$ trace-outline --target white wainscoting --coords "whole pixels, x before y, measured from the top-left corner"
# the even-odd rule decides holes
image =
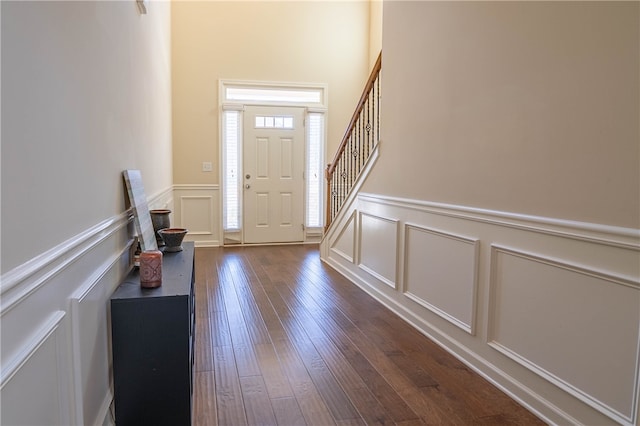
[[[54,311],[39,325],[39,329],[31,330],[31,335],[26,335],[26,340],[14,357],[7,362],[3,360],[0,390],[2,394],[2,423],[9,425],[38,425],[53,424],[58,425],[71,424],[71,406],[68,391],[68,377],[64,374],[69,372],[68,365],[64,363],[69,357],[66,352],[64,319],[65,311]]]
[[[356,215],[354,211],[348,218],[336,238],[332,242],[330,249],[335,254],[343,257],[347,262],[354,263],[355,261],[356,237],[355,231],[356,229]]]
[[[221,245],[220,230],[220,214],[221,210],[219,185],[193,185],[174,185],[174,190],[175,208],[172,226],[181,227],[188,229],[188,233],[184,240],[195,242],[196,247],[213,247]]]
[[[479,241],[474,239],[419,226],[407,224],[405,228],[404,285],[405,295],[471,334],[475,333],[476,288],[478,280],[478,267]]]
[[[131,211],[126,211],[96,225],[0,276],[0,323],[2,328],[0,352],[0,380],[2,425],[105,425],[113,423],[110,413],[113,390],[111,374],[111,343],[109,322],[110,296],[130,270],[134,228]],[[172,188],[150,198],[149,205],[155,208],[169,208],[172,204]]]
[[[394,219],[382,217],[372,214],[361,212],[359,216],[359,220],[361,232],[359,232],[358,256],[359,266],[361,269],[390,287],[395,288],[397,280],[397,251],[398,229],[398,221]]]
[[[321,244],[321,258],[425,334],[550,424],[639,425],[640,351],[640,230],[590,224],[367,194],[359,194],[336,219]]]
[[[634,403],[637,399],[637,374],[631,374],[637,369],[640,340],[639,311],[640,289],[637,282],[568,263],[560,260],[522,252],[495,245],[492,249],[492,274],[490,288],[490,301],[489,344],[511,358],[622,423],[633,422]]]

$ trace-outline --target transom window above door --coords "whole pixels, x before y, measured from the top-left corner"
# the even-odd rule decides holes
[[[245,105],[274,105],[301,106],[311,108],[327,109],[327,88],[325,84],[301,84],[248,82],[232,80],[221,80],[219,84],[219,99],[222,105],[228,104]]]

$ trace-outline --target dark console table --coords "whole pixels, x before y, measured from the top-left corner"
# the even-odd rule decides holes
[[[163,253],[163,281],[160,287],[153,289],[141,289],[138,270],[133,270],[111,296],[111,319],[115,409],[116,425],[191,425],[192,410],[195,311],[194,306],[194,242],[185,242],[183,251],[175,253]]]

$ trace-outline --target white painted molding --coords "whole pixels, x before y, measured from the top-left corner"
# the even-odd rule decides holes
[[[174,184],[173,187],[174,190],[195,190],[193,191],[201,190],[206,191],[213,190],[215,191],[220,189],[220,185],[218,184]]]
[[[116,232],[129,224],[133,219],[133,212],[131,208],[101,222],[7,272],[0,277],[0,317],[10,310],[15,304],[33,292],[51,278],[59,273],[86,253]],[[173,189],[171,187],[150,197],[150,205],[172,194]],[[133,242],[129,241],[129,245]]]
[[[220,246],[220,231],[222,223],[221,219],[216,222],[215,218],[221,218],[222,210],[220,200],[220,184],[176,184],[173,186],[175,203],[175,216],[176,221],[180,226],[188,228],[189,232],[185,238],[185,241],[194,241],[196,247],[215,247]],[[184,199],[194,199],[209,199],[210,215],[208,219],[207,229],[191,229],[185,222],[185,212]]]
[[[330,247],[330,251],[340,256],[346,260],[350,263],[355,263],[356,240],[357,230],[356,216],[356,211],[354,210],[349,218],[345,222],[336,238],[332,241],[335,243],[339,241],[344,236],[350,225],[353,225],[353,234],[350,236],[351,240],[351,253],[345,253],[341,250],[334,244]]]
[[[214,197],[210,195],[181,195],[180,198],[181,222],[181,227],[187,227],[185,223],[185,217],[184,219],[186,209],[185,206],[185,201],[189,200],[193,201],[198,200],[204,201],[209,206],[209,210],[210,214],[208,220],[208,229],[204,230],[189,230],[189,235],[214,235],[214,230],[215,228],[213,212],[215,211],[214,201]]]
[[[73,376],[72,381],[74,396],[76,424],[81,425],[85,423],[83,410],[84,404],[84,398],[80,374],[78,367],[81,361],[81,342],[80,333],[81,321],[79,309],[82,302],[113,269],[129,249],[129,244],[119,252],[111,256],[96,269],[95,273],[90,276],[83,285],[76,289],[70,298],[71,326],[71,351],[74,368],[72,371]],[[98,424],[97,420],[106,416],[110,403],[113,398],[111,389],[108,389],[101,407],[101,411],[97,414],[96,421],[92,424]],[[103,407],[106,403],[106,409]],[[107,317],[105,313],[105,321]]]
[[[64,311],[55,311],[49,317],[33,335],[28,340],[28,341],[14,357],[7,362],[4,362],[0,371],[0,390],[4,387],[18,371],[35,353],[57,329],[66,314]]]
[[[640,335],[636,344],[635,363],[635,375],[629,413],[622,413],[583,389],[576,386],[529,359],[523,354],[517,352],[496,339],[496,317],[498,308],[496,299],[497,275],[497,263],[499,253],[505,254],[536,263],[553,267],[570,272],[598,279],[614,285],[618,285],[640,291],[640,282],[608,271],[603,271],[593,268],[589,268],[559,259],[531,253],[499,245],[491,244],[489,294],[489,317],[486,334],[487,344],[496,350],[544,379],[552,383],[586,404],[617,422],[624,425],[634,426],[638,419],[638,404],[640,388]]]
[[[358,267],[393,289],[397,289],[398,281],[398,250],[399,226],[400,222],[398,219],[381,216],[364,211],[359,211],[358,218],[357,236],[356,240],[358,241],[356,253],[356,262]],[[363,217],[368,217],[388,224],[392,224],[394,233],[393,237],[386,243],[393,248],[393,255],[391,260],[393,263],[393,268],[392,277],[387,277],[381,272],[377,270],[371,265],[367,265],[363,259],[363,238],[365,238],[365,232],[363,222]]]
[[[133,218],[131,209],[104,221],[73,237],[68,240],[6,273],[0,279],[0,294],[2,298],[0,302],[0,318],[4,315],[14,306],[45,283],[54,276],[60,273],[67,267],[81,257],[88,251],[95,247],[114,233],[126,226]]]
[[[480,241],[477,239],[411,223],[405,223],[405,252],[403,270],[405,271],[402,286],[403,294],[415,302],[470,334],[475,336],[477,303],[477,297],[479,278],[479,259]],[[440,237],[467,244],[472,246],[474,253],[471,267],[473,272],[470,314],[471,321],[467,323],[424,299],[408,291],[407,277],[408,259],[406,255],[409,251],[407,244],[407,235],[410,229],[413,229]]]
[[[536,216],[447,204],[366,193],[360,193],[357,198],[363,201],[421,211],[428,213],[475,221],[551,235],[553,235],[585,241],[595,242],[612,246],[636,250],[640,250],[640,229],[628,228]]]

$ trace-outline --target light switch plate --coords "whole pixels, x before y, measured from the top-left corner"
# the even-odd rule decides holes
[[[210,172],[213,170],[212,163],[213,162],[203,162],[202,165],[202,171],[205,172]]]

